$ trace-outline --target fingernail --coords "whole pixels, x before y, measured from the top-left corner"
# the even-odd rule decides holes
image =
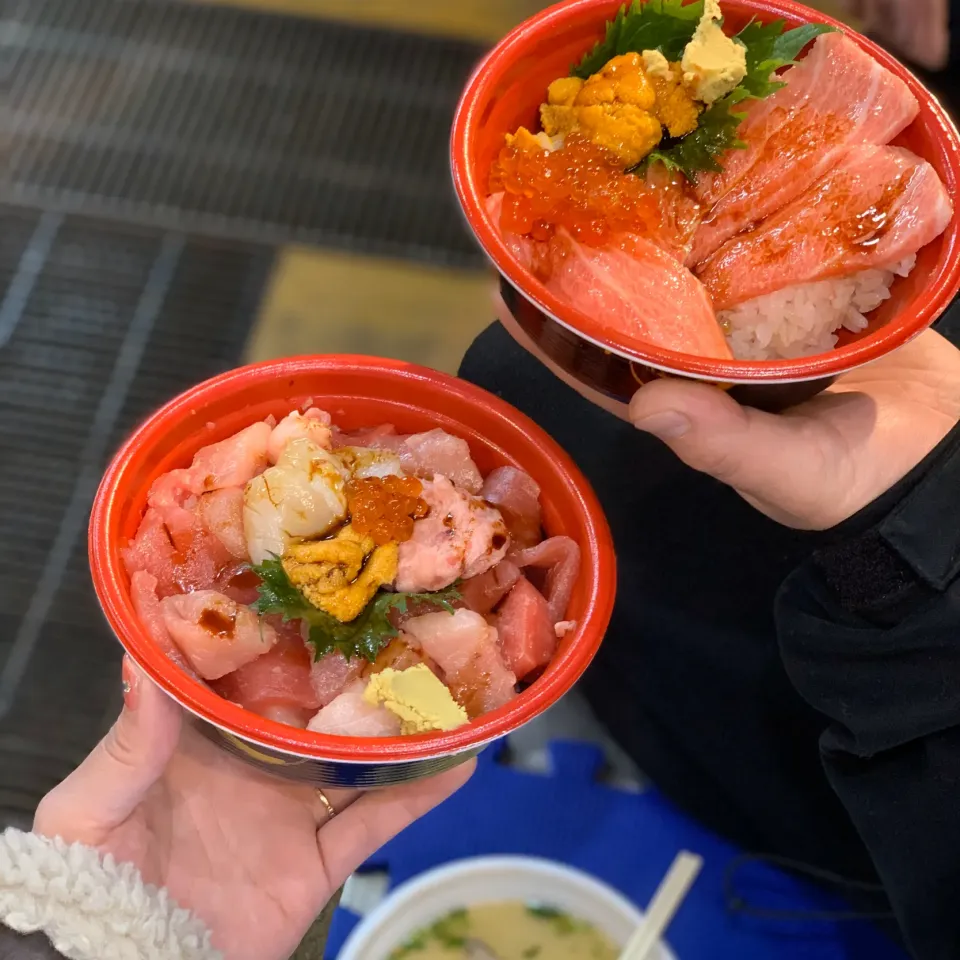
[[[649,433],[663,440],[673,440],[684,436],[692,426],[691,421],[684,414],[674,411],[666,411],[632,421],[636,428]]]
[[[124,656],[122,666],[122,685],[125,708],[131,711],[136,711],[139,702],[140,688],[140,679],[139,672],[129,657]]]

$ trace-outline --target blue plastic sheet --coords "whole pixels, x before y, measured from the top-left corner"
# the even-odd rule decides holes
[[[704,857],[704,870],[673,923],[667,938],[680,960],[906,960],[907,955],[870,924],[863,922],[772,920],[754,918],[729,911],[723,886],[726,869],[741,851],[690,820],[654,789],[638,794],[609,788],[597,780],[604,759],[593,745],[564,743],[551,746],[552,768],[549,776],[521,772],[499,762],[500,748],[488,749],[481,757],[475,778],[457,795],[402,834],[368,862],[365,869],[388,870],[392,888],[433,867],[467,857],[496,854],[521,854],[549,858],[579,868],[609,883],[642,907],[648,902],[679,849],[688,849]],[[848,909],[843,902],[804,882],[763,864],[751,864],[740,873],[737,886],[753,905],[781,911],[809,912]],[[334,917],[326,959],[333,960],[359,919],[342,908]]]

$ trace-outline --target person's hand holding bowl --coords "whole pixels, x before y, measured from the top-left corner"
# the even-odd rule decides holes
[[[960,352],[938,333],[928,330],[907,346],[844,376],[821,395],[778,416],[738,405],[721,390],[701,384],[668,379],[644,386],[634,397],[627,415],[634,425],[663,439],[685,463],[726,483],[766,515],[788,526],[805,529],[827,529],[852,516],[892,487],[926,457],[960,420]]]
[[[329,808],[316,789],[268,776],[227,755],[183,720],[183,710],[124,658],[125,706],[119,720],[83,764],[43,799],[36,813],[34,829],[39,835],[88,846],[120,863],[134,864],[146,883],[165,888],[178,906],[191,911],[211,929],[214,946],[232,960],[287,960],[324,906],[351,873],[378,848],[461,786],[474,770],[470,762],[437,777],[362,795],[357,790],[324,790]]]

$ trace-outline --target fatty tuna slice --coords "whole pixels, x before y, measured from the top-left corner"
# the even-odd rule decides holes
[[[849,275],[866,269],[891,267],[914,254],[941,234],[953,217],[953,205],[933,166],[905,149],[891,147],[861,146],[849,149],[834,169],[801,196],[755,228],[730,240],[702,265],[700,275],[718,311],[790,286]]]
[[[850,146],[887,144],[914,120],[920,107],[907,85],[839,31],[818,37],[806,57],[779,78],[787,85],[765,100],[751,102],[737,133],[748,149],[729,151],[722,159],[723,172],[701,175],[696,185],[697,196],[706,209],[687,262],[692,266],[702,262],[732,236],[792,202],[835,165],[840,157]]]

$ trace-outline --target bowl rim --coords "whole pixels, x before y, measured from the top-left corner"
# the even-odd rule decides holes
[[[366,356],[338,354],[301,356],[260,362],[229,370],[188,389],[155,411],[132,432],[109,464],[94,499],[88,534],[88,552],[93,582],[103,613],[122,645],[148,676],[187,710],[228,734],[294,757],[362,764],[373,762],[391,764],[444,757],[477,749],[502,737],[547,709],[568,691],[587,668],[602,641],[612,613],[616,589],[616,562],[611,531],[595,492],[568,454],[534,421],[493,394],[459,378],[410,363]],[[116,492],[132,471],[135,460],[172,426],[203,405],[240,387],[325,371],[377,375],[385,382],[422,383],[456,395],[467,404],[479,406],[518,435],[517,439],[540,448],[549,458],[568,492],[578,503],[588,535],[580,544],[588,592],[584,610],[571,643],[553,660],[553,669],[508,704],[454,731],[388,738],[333,736],[302,730],[260,717],[221,697],[186,674],[158,650],[135,613],[118,545],[110,542],[109,531],[124,502]]]
[[[960,210],[955,208],[953,217],[942,235],[944,248],[930,283],[914,299],[915,314],[907,323],[887,323],[869,335],[827,353],[789,360],[751,361],[700,357],[641,343],[621,333],[603,328],[589,315],[569,306],[526,271],[514,258],[485,210],[486,186],[478,182],[468,158],[468,145],[478,132],[481,120],[478,103],[487,98],[501,73],[533,42],[584,10],[614,8],[616,0],[563,0],[519,24],[486,55],[469,79],[456,110],[450,141],[452,178],[459,203],[472,232],[501,275],[530,303],[579,337],[604,350],[666,373],[679,373],[727,383],[793,382],[838,376],[887,354],[926,330],[948,306],[960,288]],[[920,104],[920,116],[938,128],[937,147],[947,174],[945,185],[952,199],[960,195],[960,133],[935,96],[899,60],[839,20],[791,0],[732,0],[738,7],[747,8],[770,19],[810,22],[814,12],[817,22],[837,27],[882,65],[905,82]]]
[[[544,857],[521,855],[483,855],[461,859],[434,867],[405,881],[389,891],[386,897],[354,928],[343,945],[337,960],[364,960],[359,952],[367,946],[366,941],[385,923],[411,902],[422,898],[436,887],[459,877],[486,873],[523,872],[534,877],[543,878],[561,877],[596,899],[607,903],[638,926],[644,919],[645,913],[625,895],[608,883],[581,869]],[[674,952],[664,939],[659,942],[669,960],[676,960]]]

